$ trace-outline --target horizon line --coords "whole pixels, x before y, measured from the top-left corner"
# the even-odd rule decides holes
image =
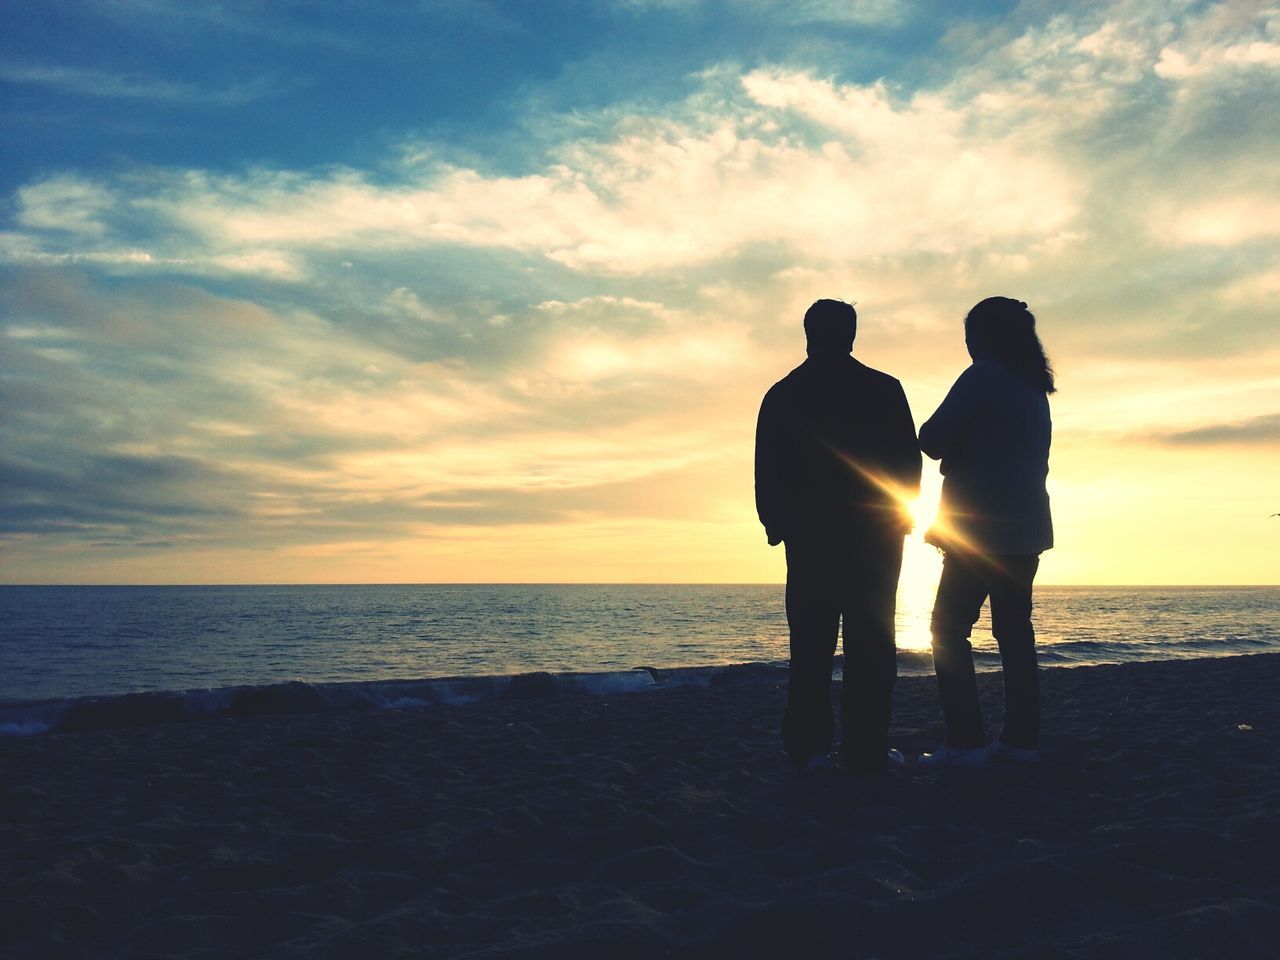
[[[505,581],[460,580],[406,581],[311,581],[301,582],[267,581],[235,582],[199,581],[169,582],[16,582],[0,583],[0,588],[11,587],[247,587],[428,586],[596,586],[607,587],[630,586],[685,586],[730,587],[754,586],[785,587],[785,581]],[[1189,582],[1129,582],[1125,583],[1037,583],[1036,588],[1128,588],[1143,587],[1176,588],[1217,588],[1280,587],[1280,583],[1270,582],[1193,583]]]

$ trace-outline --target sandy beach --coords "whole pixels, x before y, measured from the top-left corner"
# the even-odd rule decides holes
[[[753,956],[1014,958],[1271,957],[1280,931],[1280,655],[1044,671],[1046,759],[1040,765],[930,774],[913,767],[879,778],[797,779],[781,756],[777,734],[783,690],[746,667],[711,689],[681,688],[607,698],[516,699],[448,708],[232,718],[0,740],[0,953],[7,957],[732,957]],[[935,745],[941,732],[932,678],[900,679],[893,741],[911,756]],[[999,676],[984,675],[988,720],[998,715]]]

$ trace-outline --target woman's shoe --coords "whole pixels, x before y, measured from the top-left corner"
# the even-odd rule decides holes
[[[988,751],[985,747],[969,748],[959,748],[943,745],[931,753],[924,753],[916,760],[919,766],[929,769],[949,767],[962,768],[982,768],[988,764]]]

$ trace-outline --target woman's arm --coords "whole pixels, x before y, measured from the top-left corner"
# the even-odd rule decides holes
[[[959,377],[937,410],[921,427],[919,437],[920,449],[932,459],[940,460],[954,455],[962,444],[970,421],[977,405],[977,377],[975,367],[971,365]]]

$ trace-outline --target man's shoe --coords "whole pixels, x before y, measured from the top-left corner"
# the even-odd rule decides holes
[[[895,769],[903,767],[905,763],[905,757],[901,751],[895,748],[890,748],[887,753],[886,762],[886,769]]]
[[[994,761],[1005,761],[1015,763],[1037,763],[1040,759],[1040,753],[1037,748],[1015,747],[1008,744],[998,738],[987,745],[986,750],[989,758]]]
[[[959,748],[943,745],[931,753],[924,753],[917,760],[918,765],[927,769],[935,769],[947,767],[958,768],[984,768],[988,762],[988,753],[985,747],[969,748]]]

